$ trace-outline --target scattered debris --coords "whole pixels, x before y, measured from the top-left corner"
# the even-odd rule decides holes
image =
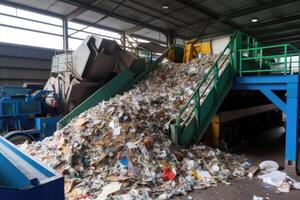
[[[259,164],[260,171],[261,169],[263,173],[266,173],[278,170],[279,168],[279,166],[277,162],[270,160],[266,160],[268,161],[264,161]]]
[[[112,182],[108,184],[109,185],[104,186],[100,195],[101,196],[98,196],[96,200],[105,200],[109,194],[115,193],[116,192],[120,190],[122,185],[121,183],[117,182]]]
[[[263,180],[263,182],[274,186],[277,187],[279,187],[280,186],[287,175],[285,172],[277,171],[273,171],[271,172],[266,174],[260,175],[259,174],[258,178]]]
[[[252,166],[248,169],[248,177],[251,179],[256,175],[259,170],[259,167],[254,165]]]
[[[222,183],[228,184],[231,179],[245,176],[251,165],[245,157],[227,153],[202,145],[179,149],[173,145],[168,136],[170,123],[177,115],[184,102],[191,96],[199,81],[218,57],[217,55],[212,55],[184,64],[167,63],[163,65],[149,75],[148,79],[143,81],[130,90],[107,101],[102,102],[83,113],[71,122],[63,129],[58,131],[51,137],[46,138],[42,141],[21,146],[25,151],[63,174],[66,182],[66,200],[82,200],[103,199],[113,197],[120,200],[139,199],[168,199],[175,195],[184,194],[194,189],[204,189]]]
[[[281,184],[277,189],[278,191],[282,193],[286,193],[290,192],[291,185],[292,185],[291,181],[286,178],[285,178]]]
[[[260,175],[257,177],[263,180],[263,182],[276,187],[278,192],[282,192],[286,193],[290,191],[291,188],[299,190],[300,188],[300,182],[298,182],[290,177],[284,172],[278,171],[273,171],[271,172],[266,174]]]
[[[252,165],[253,164],[249,161],[247,161],[243,163],[242,164],[241,166],[246,170],[248,170]]]
[[[261,197],[254,195],[253,198],[253,200],[265,200],[263,199],[265,198]]]

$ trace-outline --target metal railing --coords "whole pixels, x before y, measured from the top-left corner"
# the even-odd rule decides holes
[[[207,73],[203,76],[192,94],[180,109],[175,122],[171,127],[171,132],[175,134],[172,136],[174,141],[177,142],[180,133],[185,133],[187,138],[193,137],[198,141],[216,111],[222,100],[226,96],[226,92],[230,90],[234,75],[238,75],[242,76],[245,73],[255,73],[255,75],[260,75],[266,72],[271,73],[278,73],[279,69],[275,69],[275,65],[279,67],[281,73],[286,74],[290,73],[291,75],[296,70],[295,67],[299,70],[300,60],[300,51],[292,45],[288,44],[268,46],[263,46],[253,37],[237,31],[232,37],[230,41],[214,63],[209,69]],[[249,68],[245,69],[245,62],[250,62]],[[190,130],[198,132],[192,136]],[[278,54],[274,53],[273,49],[277,50]],[[299,58],[295,61],[295,56]]]
[[[248,48],[239,50],[239,72],[238,72],[240,76],[247,74],[259,74],[263,73],[278,74],[285,74],[283,75],[291,74],[299,72],[300,60],[300,50],[290,44],[277,44],[279,45],[261,46],[262,47]],[[253,69],[253,63],[256,63],[258,66],[258,68]],[[247,63],[248,61],[248,67]]]
[[[215,63],[213,65],[208,71],[198,84],[198,85],[192,95],[180,110],[178,115],[176,119],[176,126],[180,128],[181,128],[193,117],[193,113],[198,116],[200,116],[200,107],[203,102],[205,99],[205,95],[207,95],[211,90],[213,88],[218,91],[217,85],[218,85],[219,78],[222,74],[223,71],[229,62],[233,64],[233,55],[231,45],[232,47],[233,43],[232,41],[228,43],[226,47],[217,59]]]

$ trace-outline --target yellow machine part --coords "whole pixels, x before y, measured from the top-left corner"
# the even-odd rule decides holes
[[[219,146],[220,138],[220,127],[221,129],[220,117],[219,115],[215,115],[212,120],[204,136],[203,141],[205,144],[213,147],[217,147]]]
[[[175,49],[174,48],[170,48],[168,52],[168,53],[167,57],[169,61],[174,62],[175,60]]]
[[[205,43],[200,43],[194,44],[194,47],[197,53],[205,54],[208,55],[206,54],[211,54],[212,52],[211,47],[211,43],[209,42],[203,42]]]
[[[190,61],[194,58],[198,57],[198,54],[210,54],[212,53],[211,42],[197,43],[198,39],[194,39],[190,41],[186,44],[184,51],[183,62],[185,63]]]

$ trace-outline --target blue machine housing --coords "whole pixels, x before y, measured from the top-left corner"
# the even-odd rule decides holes
[[[0,172],[0,191],[1,199],[10,200],[64,200],[64,179],[62,175],[58,174],[53,170],[35,161],[29,156],[20,151],[17,147],[2,137],[0,137],[0,161],[1,165]]]
[[[48,136],[52,135],[56,128],[56,124],[63,116],[59,114],[58,108],[52,108],[48,106],[45,102],[45,96],[51,92],[43,90],[37,91],[33,93],[28,89],[20,87],[4,87],[0,89],[0,133],[9,139],[15,136],[19,135],[23,135],[32,140],[40,140]]]

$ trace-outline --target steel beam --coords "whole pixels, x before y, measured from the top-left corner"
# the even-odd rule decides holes
[[[69,48],[69,43],[68,38],[69,40],[68,33],[68,21],[67,17],[64,17],[63,20],[63,48],[64,50],[68,50]]]
[[[293,39],[287,40],[282,39],[275,42],[265,42],[266,44],[271,45],[283,43],[296,43],[300,42],[300,38],[296,38],[298,39],[291,40]]]
[[[169,47],[173,45],[175,41],[175,32],[173,31],[169,31],[166,33],[167,39],[167,46]]]
[[[175,1],[191,8],[206,15],[211,19],[216,20],[218,20],[222,18],[222,15],[219,14],[211,10],[210,9],[200,5],[194,2],[187,0],[175,0]],[[224,24],[229,26],[235,29],[241,29],[241,27],[235,23],[228,21],[224,20],[220,21]]]
[[[298,0],[277,0],[273,1],[269,1],[268,3],[261,3],[261,4],[248,7],[231,12],[227,14],[222,15],[219,20],[221,21],[235,18],[247,15],[261,11],[277,7],[292,3],[296,2]]]
[[[83,7],[78,7],[78,8],[74,10],[71,12],[66,16],[68,21],[72,21],[73,20],[80,15],[87,11],[87,9]],[[91,6],[96,5],[102,1],[104,0],[97,0],[90,5],[93,5]]]
[[[72,21],[73,20],[80,15],[87,11],[87,9],[80,7],[78,7],[78,8],[74,10],[66,16],[68,21]]]
[[[22,30],[35,32],[45,34],[56,36],[60,36],[60,37],[64,35],[52,33],[39,30],[32,29],[28,28],[19,27],[17,26],[4,24],[0,23],[0,27],[1,26],[9,28],[13,28]]]
[[[164,33],[167,31],[159,27],[149,24],[145,24],[144,22],[134,19],[128,17],[117,13],[113,13],[107,10],[100,8],[96,8],[86,3],[84,3],[72,0],[58,0],[60,1],[74,5],[79,7],[83,7],[89,10],[91,10],[108,16],[113,17],[122,21],[124,21],[133,24],[142,26],[159,32]]]
[[[286,113],[287,111],[287,107],[285,103],[286,102],[284,102],[270,89],[264,88],[260,88],[260,90],[267,98],[283,112]]]
[[[298,126],[299,100],[299,82],[295,83],[292,83],[288,84],[287,95],[286,124],[286,132],[285,153],[285,164],[287,168],[291,168],[296,167],[298,173]]]
[[[236,78],[234,88],[232,89],[243,90],[259,90],[283,112],[287,115],[286,125],[286,129],[285,152],[285,166],[286,170],[291,170],[298,172],[298,123],[299,101],[299,75],[267,75],[265,76],[258,76],[238,77]],[[280,90],[285,89],[287,93],[286,103],[284,102],[277,96],[271,90]]]
[[[297,15],[294,15],[286,17],[281,17],[277,19],[264,22],[252,23],[250,23],[244,26],[248,27],[247,28],[247,29],[258,28],[263,28],[267,26],[271,26],[277,24],[282,24],[288,22],[295,21],[300,19],[300,14],[295,14]]]
[[[293,35],[295,36],[281,37],[275,37],[265,40],[260,40],[265,43],[266,42],[278,42],[276,43],[281,42],[286,42],[293,41],[297,40],[296,41],[300,40],[300,35]]]
[[[286,31],[298,30],[300,29],[299,24],[285,24],[285,26],[281,28],[261,28],[261,30],[257,30],[251,31],[251,34],[256,35],[265,35],[274,33],[278,33]]]
[[[5,0],[1,0],[0,4],[6,5],[9,6],[18,8],[33,12],[35,12],[46,15],[58,18],[61,18],[62,16],[62,15],[55,13],[49,11],[36,8],[28,6],[18,3],[17,3],[10,1]]]
[[[157,9],[150,7],[152,8],[149,8],[149,6],[142,3],[142,1],[130,0],[126,0],[137,5],[138,6],[144,7],[144,8],[151,9],[151,11],[153,10],[155,12],[160,14],[160,16],[156,18],[151,20],[151,21],[148,22],[150,22],[154,20],[157,19],[161,19],[161,17],[166,16],[175,20],[183,24],[188,25],[193,25],[190,23],[185,21],[181,18],[171,15],[173,13],[178,11],[182,11],[183,12],[185,8],[187,8],[186,6],[181,8],[175,9],[171,9],[173,10],[167,13],[163,12],[160,12],[162,11]]]
[[[127,50],[126,49],[126,33],[124,33],[126,32],[122,33],[122,39],[121,40],[123,49]]]
[[[133,27],[125,31],[125,34],[128,35],[133,34],[135,32],[140,30],[144,28],[145,27],[140,26],[136,26],[134,27]]]
[[[258,12],[264,10],[272,8],[281,6],[287,4],[295,2],[297,0],[284,0],[282,1],[271,1],[268,3],[256,5],[245,8],[225,14],[217,16],[215,14],[212,18],[215,20],[210,23],[211,24],[225,22],[231,19],[244,16],[249,14]],[[201,20],[200,24],[198,19],[197,21],[194,22],[193,25],[178,30],[178,32],[181,32],[190,30],[198,26],[204,25],[205,24],[204,20]],[[206,9],[202,7],[202,9],[198,11],[204,10],[203,11],[202,13],[208,12],[205,10]],[[185,0],[179,0],[182,1],[187,1]],[[207,13],[208,16],[211,14]]]
[[[22,17],[10,14],[5,13],[1,13],[0,11],[0,15],[4,16],[11,17],[22,20],[26,20],[32,22],[34,22],[47,25],[56,27],[60,27],[60,28],[63,26],[59,25],[53,23],[45,22],[38,20],[28,18],[24,17]]]
[[[271,38],[282,38],[294,36],[298,36],[300,35],[300,31],[293,31],[289,33],[283,33],[283,34],[279,32],[280,33],[275,32],[275,33],[268,34],[263,36],[257,37],[261,40],[267,40]]]
[[[143,11],[137,8],[124,4],[122,6],[124,7],[140,13],[140,14],[145,15],[152,17],[153,18],[145,23],[149,23],[149,21],[152,21],[159,18],[160,19],[159,20],[167,22],[169,24],[171,24],[177,27],[183,27],[177,24],[172,21],[165,19],[160,18],[158,17],[160,16],[156,16],[152,14],[154,12],[148,13]],[[118,4],[116,3],[120,3],[118,1],[114,0],[109,0],[112,2]]]
[[[135,34],[131,34],[130,36],[145,40],[148,40],[149,41],[158,43],[166,45],[167,44],[166,41],[162,41],[151,38],[148,37]]]
[[[49,16],[58,18],[62,20],[65,16],[63,15],[57,14],[46,10],[38,9],[40,8],[35,8],[17,3],[11,2],[6,0],[2,0],[0,3],[1,4],[26,10],[28,11],[37,13]],[[122,30],[116,29],[110,27],[104,26],[97,24],[95,24],[81,20],[77,19],[74,19],[73,22],[78,23],[89,26],[94,26],[94,27],[107,30],[119,33],[122,33]]]

